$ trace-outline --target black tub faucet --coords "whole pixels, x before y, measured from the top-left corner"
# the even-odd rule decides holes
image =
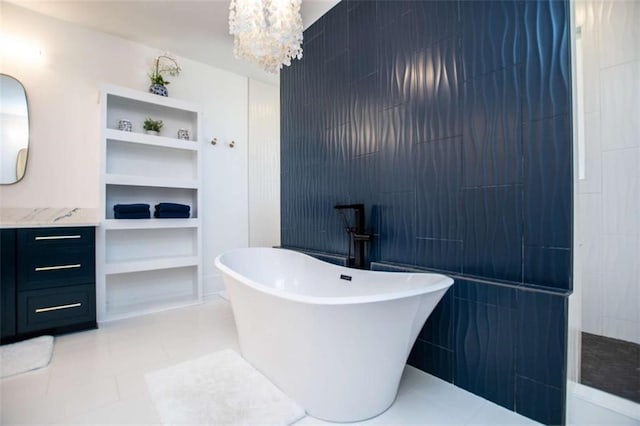
[[[350,251],[351,245],[351,241],[353,241],[354,251],[354,256],[353,267],[360,269],[365,269],[365,243],[372,240],[373,236],[365,231],[365,221],[364,204],[360,203],[356,204],[336,205],[333,207],[340,212],[345,222],[345,231],[350,235],[349,250],[349,262],[351,262]],[[355,214],[355,226],[351,227],[342,210],[353,210]]]

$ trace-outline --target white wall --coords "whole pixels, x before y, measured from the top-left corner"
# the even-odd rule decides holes
[[[584,116],[584,142],[578,146],[585,159],[578,172],[585,175],[577,183],[576,235],[577,249],[577,264],[576,285],[582,285],[582,329],[587,332],[640,343],[640,90],[640,2],[632,1],[585,1],[576,3],[576,25],[582,29],[583,100]]]
[[[267,84],[251,79],[249,83],[249,199],[249,242],[251,246],[280,246],[280,115],[279,90],[277,86]]]
[[[210,77],[216,87],[210,92],[200,94],[209,99],[202,99],[201,104],[208,104],[205,113],[204,133],[207,137],[205,147],[201,153],[204,157],[203,200],[205,211],[203,218],[203,234],[204,294],[221,291],[224,287],[219,272],[212,263],[218,254],[231,249],[248,246],[248,172],[247,168],[248,138],[248,81],[243,77],[238,85],[238,75],[224,73],[235,78],[222,78],[216,73],[210,73]],[[215,137],[218,141],[216,145],[211,145],[209,141]],[[231,141],[235,142],[233,149],[229,147]]]
[[[0,72],[11,75],[21,81],[26,88],[30,110],[31,134],[29,160],[25,177],[21,182],[10,186],[0,186],[0,207],[81,207],[98,209],[99,202],[100,109],[98,103],[99,84],[106,83],[142,90],[148,87],[147,75],[153,59],[164,47],[153,48],[67,23],[3,2],[0,6],[0,30],[2,35],[33,42],[43,50],[41,60],[25,60],[15,57],[0,57]],[[206,142],[215,136],[222,142],[214,147],[207,143],[204,149],[204,206],[206,210],[203,220],[205,294],[223,289],[213,265],[214,256],[227,249],[246,246],[248,241],[247,148],[248,134],[248,78],[183,58],[177,58],[183,69],[181,76],[170,78],[169,96],[200,104],[204,112],[203,138]],[[230,149],[224,143],[234,139],[237,147]]]

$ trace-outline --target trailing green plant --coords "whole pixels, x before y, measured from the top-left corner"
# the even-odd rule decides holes
[[[154,131],[159,132],[160,130],[163,126],[163,121],[161,120],[154,120],[148,117],[143,121],[143,126],[144,130],[150,131]]]
[[[167,85],[171,83],[165,79],[162,74],[167,73],[172,76],[177,76],[181,72],[181,68],[177,62],[172,56],[165,52],[164,54],[157,56],[154,61],[154,67],[148,75],[152,84]]]

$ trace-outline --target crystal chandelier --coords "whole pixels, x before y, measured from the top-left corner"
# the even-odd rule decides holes
[[[300,11],[301,0],[231,0],[229,19],[230,34],[234,36],[234,54],[236,58],[246,59],[259,64],[268,72],[276,73],[284,65],[290,66],[292,58],[302,59],[303,26]]]

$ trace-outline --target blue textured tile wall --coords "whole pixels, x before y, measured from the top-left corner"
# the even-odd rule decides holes
[[[282,245],[342,260],[349,254],[349,242],[341,219],[332,207],[338,203],[364,202],[367,226],[374,238],[367,248],[367,259],[375,268],[437,270],[458,277],[454,288],[447,293],[426,324],[409,358],[413,365],[507,407],[547,423],[563,421],[566,344],[566,295],[571,289],[571,133],[568,1],[455,0],[447,1],[342,1],[305,32],[304,58],[281,72],[281,113]]]
[[[567,299],[566,295],[521,286],[466,279],[457,275],[451,275],[455,282],[426,322],[407,361],[414,366],[512,410],[547,424],[560,424],[564,422],[566,367]],[[372,270],[415,272],[421,269],[403,267],[382,262],[373,262]]]

